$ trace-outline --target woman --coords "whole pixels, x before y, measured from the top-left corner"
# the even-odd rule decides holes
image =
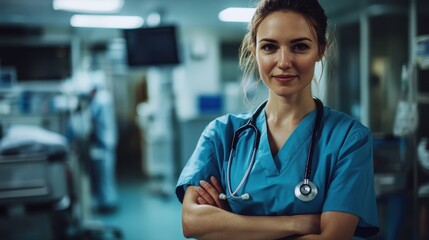
[[[269,90],[268,102],[260,110],[252,113],[222,116],[209,124],[203,133],[193,154],[183,170],[177,185],[176,194],[183,203],[182,220],[184,236],[202,239],[277,239],[290,237],[295,239],[351,239],[355,236],[366,237],[378,232],[377,214],[374,189],[371,134],[369,130],[351,117],[323,106],[312,97],[311,86],[316,62],[321,60],[328,45],[326,37],[327,18],[317,0],[262,0],[259,4],[241,48],[240,62],[247,77],[256,71]],[[247,129],[238,134],[235,150],[230,156],[235,131],[253,118],[260,137],[256,136],[256,130]],[[255,144],[257,148],[254,154],[251,146]]]

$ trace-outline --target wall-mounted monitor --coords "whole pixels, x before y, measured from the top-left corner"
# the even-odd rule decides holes
[[[0,66],[8,66],[13,67],[16,71],[16,78],[18,82],[23,81],[59,81],[70,77],[72,72],[71,48],[71,44],[17,44],[9,43],[0,45]]]
[[[178,48],[178,44],[175,26],[161,26],[159,27],[149,27],[134,29],[128,29],[124,30],[124,37],[126,41],[127,57],[127,62],[129,67],[155,66],[166,65],[176,65],[180,63]]]

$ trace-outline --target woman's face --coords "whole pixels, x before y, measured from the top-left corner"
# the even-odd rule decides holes
[[[311,82],[313,78],[315,64],[323,54],[319,52],[319,48],[315,33],[306,20],[302,15],[294,12],[286,12],[278,11],[267,16],[260,24],[257,30],[256,39],[256,58],[260,75],[264,83],[270,90],[270,92],[280,96],[291,96],[306,91],[311,95]]]

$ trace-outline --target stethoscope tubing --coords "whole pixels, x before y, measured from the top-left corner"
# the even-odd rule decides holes
[[[246,193],[240,196],[236,196],[247,180],[253,167],[255,160],[260,138],[260,133],[256,125],[256,121],[257,117],[265,106],[268,101],[264,101],[255,111],[247,123],[235,131],[232,139],[231,148],[228,160],[226,177],[227,179],[227,188],[230,196],[221,193],[219,197],[222,199],[234,198],[235,199],[249,199],[249,194]],[[230,174],[233,157],[235,153],[239,136],[242,132],[250,127],[255,132],[255,136],[252,153],[251,160],[242,179],[236,189],[233,191],[231,187],[231,183]],[[310,201],[314,199],[318,192],[317,187],[314,183],[310,181],[311,169],[314,149],[318,138],[321,122],[323,115],[323,105],[321,101],[315,98],[317,115],[313,130],[312,137],[306,163],[303,181],[297,184],[295,188],[295,194],[297,198],[303,201]],[[309,186],[310,190],[308,194],[302,192],[300,188]]]
[[[252,116],[247,123],[235,131],[233,137],[231,145],[231,150],[229,156],[227,167],[227,186],[230,196],[225,196],[225,198],[242,198],[242,196],[235,196],[242,187],[248,178],[253,167],[255,160],[255,156],[258,148],[260,137],[260,132],[256,126],[256,118],[262,110],[266,104],[267,100],[260,105]],[[255,133],[255,137],[253,145],[252,152],[251,160],[245,173],[245,174],[234,192],[231,188],[230,172],[231,168],[231,164],[237,145],[239,136],[242,132],[250,127]]]
[[[317,112],[315,124],[313,134],[312,132],[312,137],[310,145],[309,154],[308,153],[306,164],[304,176],[304,182],[307,183],[309,182],[311,171],[313,157],[314,149],[315,146],[318,138],[320,127],[323,110],[323,105],[320,100],[316,99],[316,110]]]
[[[235,152],[235,150],[231,151],[230,153],[228,162],[227,167],[227,183],[228,191],[231,197],[234,198],[242,198],[236,195],[238,192],[242,187],[248,178],[253,167],[255,159],[256,152],[257,148],[253,148],[251,159],[251,161],[241,181],[234,192],[232,191],[230,181],[230,174],[232,158]]]

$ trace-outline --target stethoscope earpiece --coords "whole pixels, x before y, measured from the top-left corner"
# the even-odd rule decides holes
[[[239,196],[235,196],[231,195],[230,197],[226,196],[226,194],[222,193],[220,194],[219,195],[219,199],[224,200],[225,200],[232,197],[233,198],[240,198],[242,200],[246,200],[250,199],[250,195],[248,193],[242,194],[242,195],[238,197]]]
[[[226,194],[222,193],[219,195],[219,199],[224,200],[228,199],[227,198]]]
[[[250,197],[251,196],[247,193],[246,193],[242,195],[241,194],[241,199],[244,200],[248,200]]]

